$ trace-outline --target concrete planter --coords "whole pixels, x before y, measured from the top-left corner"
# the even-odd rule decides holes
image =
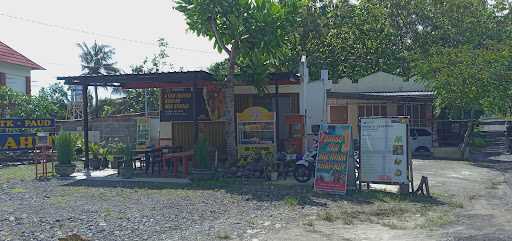
[[[270,175],[270,180],[273,181],[277,181],[278,177],[278,172],[271,172]]]
[[[113,160],[111,162],[111,167],[112,169],[116,169],[120,168],[121,165],[123,161],[123,156],[115,155],[117,156],[113,156]]]
[[[55,173],[61,177],[68,177],[75,172],[76,168],[76,165],[74,164],[61,164],[59,163],[55,165]]]
[[[118,170],[120,170],[121,176],[120,174],[121,177],[126,179],[130,179],[134,177],[134,169],[132,168],[128,168],[122,167]]]
[[[210,180],[215,178],[215,172],[211,170],[207,169],[192,169],[190,173],[190,179],[193,180]]]

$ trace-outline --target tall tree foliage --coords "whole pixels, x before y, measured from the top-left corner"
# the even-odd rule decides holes
[[[143,112],[145,111],[145,95],[147,95],[148,111],[158,111],[160,107],[160,89],[150,89],[142,90],[135,89],[125,91],[125,104],[122,105],[122,111],[126,113]],[[172,71],[175,67],[169,61],[169,56],[167,52],[168,48],[168,43],[165,39],[161,38],[157,40],[159,48],[157,53],[150,57],[145,57],[141,64],[131,65],[131,72],[136,74],[147,73],[152,73]]]
[[[95,41],[91,46],[84,42],[77,44],[81,51],[79,56],[81,61],[81,67],[83,74],[90,75],[100,75],[120,73],[119,69],[115,66],[116,62],[113,61],[113,57],[115,54],[115,49],[108,45],[103,44],[99,44]],[[99,114],[98,103],[98,87],[94,85],[94,95],[96,111],[94,112],[97,118]]]
[[[38,95],[40,99],[47,100],[56,107],[55,115],[57,119],[66,119],[67,106],[70,100],[69,99],[68,94],[63,85],[59,83],[55,83],[47,87],[40,88]]]
[[[488,1],[484,0],[459,0],[455,1],[439,0],[365,0],[356,1],[340,0],[313,0],[301,13],[303,17],[300,23],[299,34],[291,49],[288,64],[282,68],[296,69],[299,55],[307,55],[312,77],[319,76],[319,70],[324,66],[328,66],[332,78],[337,79],[345,77],[357,79],[377,71],[383,71],[409,78],[416,78],[421,80],[436,93],[436,102],[438,109],[445,108],[461,109],[468,108],[485,108],[489,111],[500,113],[507,109],[511,98],[508,81],[510,77],[510,63],[506,58],[510,51],[511,27],[511,0]]]
[[[114,99],[104,99],[99,101],[97,108],[100,116],[108,116],[117,114],[136,113],[141,113],[145,111],[145,93],[148,95],[148,111],[159,111],[160,92],[159,89],[132,89],[124,90],[121,88],[114,88],[112,92],[114,94],[122,95],[122,98]],[[139,64],[131,65],[131,73],[137,74],[150,73],[164,72],[173,70],[173,66],[169,60],[169,56],[167,53],[168,47],[168,43],[165,39],[161,38],[157,40],[158,47],[158,51],[151,56],[145,57]]]
[[[23,93],[17,92],[8,87],[4,86],[0,86],[0,118],[8,117],[15,118],[57,118],[56,113],[58,113],[62,110],[46,95],[28,96]]]
[[[285,48],[296,31],[296,24],[299,20],[297,13],[301,11],[303,2],[299,0],[280,1],[268,0],[222,0],[218,1],[198,0],[177,0],[176,9],[184,14],[190,31],[214,41],[214,48],[228,55],[228,72],[223,84],[225,103],[225,117],[226,125],[225,132],[228,161],[232,162],[236,158],[235,141],[234,102],[234,76],[237,65],[242,73],[250,73],[252,84],[260,90],[264,88],[266,74],[272,64],[277,62],[285,53]]]
[[[442,4],[434,4],[427,8],[431,21],[428,27],[429,47],[411,58],[415,72],[436,94],[436,103],[439,108],[462,109],[484,109],[488,112],[499,114],[511,114],[512,84],[512,46],[510,40],[511,36],[510,1],[497,1],[493,4],[479,0],[462,0],[458,1],[448,1]]]

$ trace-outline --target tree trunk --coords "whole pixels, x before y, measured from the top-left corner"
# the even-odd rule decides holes
[[[98,87],[96,86],[94,86],[94,96],[95,100],[94,107],[95,117],[97,118],[99,117],[98,100]]]
[[[224,90],[224,100],[225,122],[225,126],[224,130],[228,165],[233,165],[237,159],[236,141],[235,124],[235,101],[234,84],[235,62],[236,56],[235,58],[234,48],[233,48],[230,55],[228,76],[225,81]]]

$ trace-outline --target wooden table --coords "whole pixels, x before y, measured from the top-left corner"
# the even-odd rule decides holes
[[[191,161],[193,154],[194,156],[194,151],[190,150],[192,151],[180,152],[173,153],[167,154],[165,154],[161,157],[165,164],[169,161],[173,162],[173,176],[177,176],[178,165],[179,163],[177,162],[181,161],[183,166],[183,168],[184,176],[188,176],[189,170],[189,162]],[[165,167],[167,165],[164,165],[164,169]]]

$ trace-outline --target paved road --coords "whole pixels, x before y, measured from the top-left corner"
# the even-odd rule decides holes
[[[499,171],[503,173],[505,180],[506,184],[512,189],[512,155],[508,149],[507,145],[506,136],[506,122],[503,120],[487,120],[481,122],[480,126],[485,139],[489,143],[488,147],[481,152],[476,154],[473,158],[481,165],[487,167],[492,168]]]

